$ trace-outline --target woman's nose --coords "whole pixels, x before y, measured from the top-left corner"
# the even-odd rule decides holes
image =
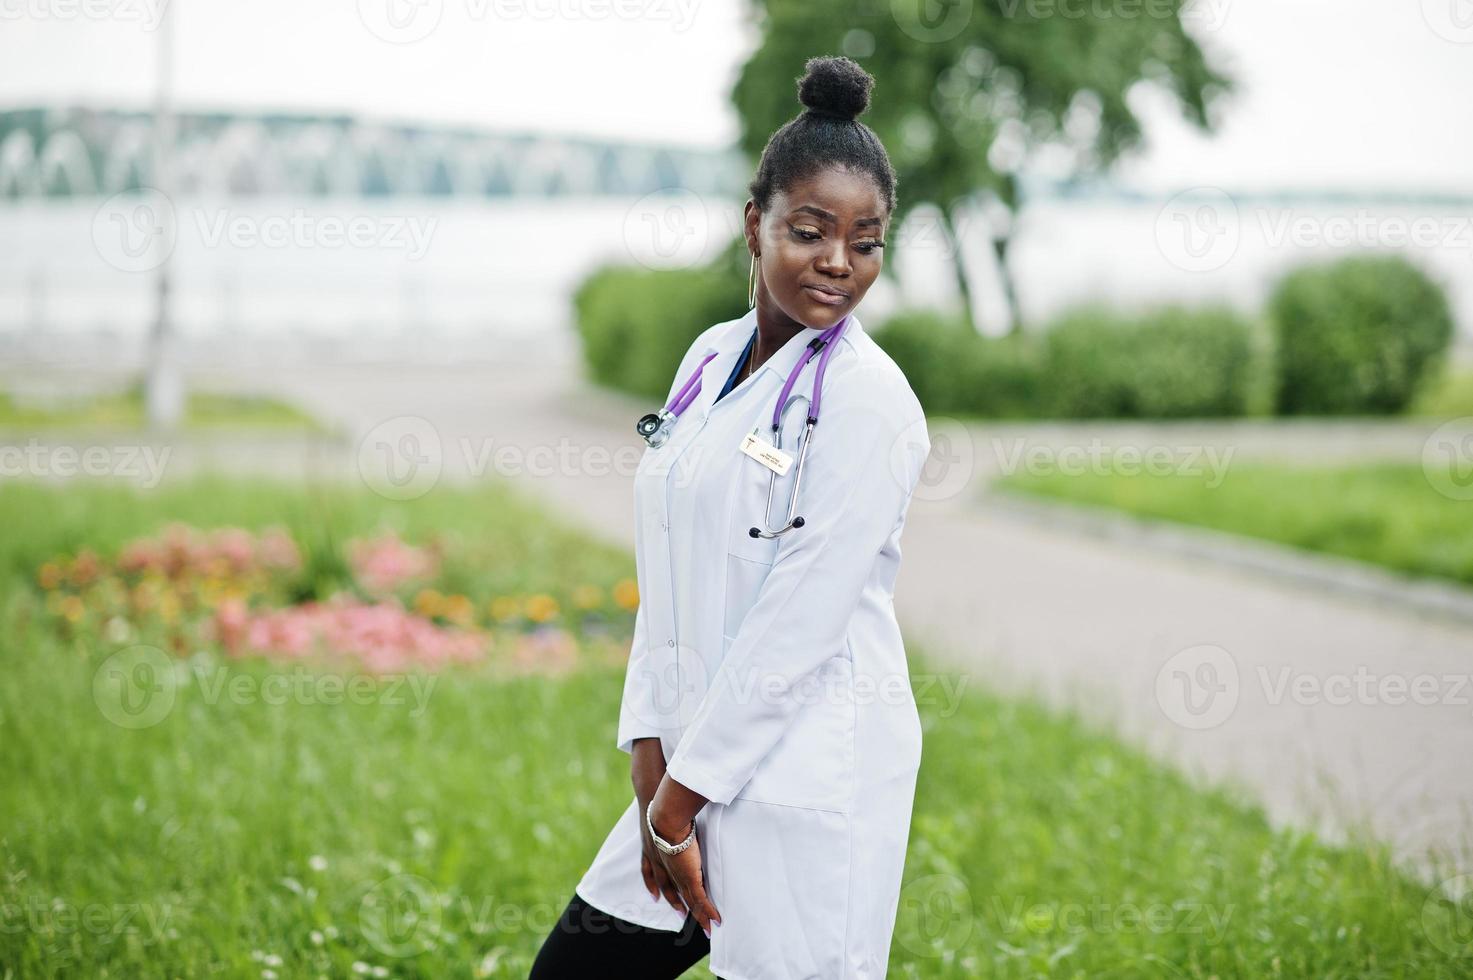
[[[847,250],[847,243],[837,240],[834,245],[820,253],[816,260],[816,269],[828,275],[836,276],[849,274],[851,270]]]

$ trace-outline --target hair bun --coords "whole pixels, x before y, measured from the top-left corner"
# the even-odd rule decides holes
[[[809,58],[805,65],[806,74],[798,82],[799,101],[812,113],[848,121],[854,120],[868,108],[874,78],[858,64],[849,58],[840,55]]]

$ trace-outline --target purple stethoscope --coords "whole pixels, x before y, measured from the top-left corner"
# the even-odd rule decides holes
[[[813,430],[818,422],[823,378],[828,361],[837,346],[836,342],[848,324],[851,315],[846,314],[842,320],[809,342],[799,360],[788,376],[772,412],[772,446],[781,449],[781,424],[790,394],[799,376],[813,355],[819,354],[813,382],[805,428],[801,438],[793,486],[790,493],[786,523],[776,530],[768,529],[777,470],[771,470],[763,528],[752,526],[747,533],[754,538],[774,538],[804,524],[804,519],[794,514],[805,461]],[[703,368],[720,352],[713,352],[703,359],[680,389],[662,410],[644,415],[636,424],[637,431],[652,448],[658,448],[668,439],[671,427],[701,392]]]

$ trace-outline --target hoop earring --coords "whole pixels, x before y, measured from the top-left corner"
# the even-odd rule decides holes
[[[755,272],[757,261],[757,254],[752,254],[751,264],[749,270],[749,288],[748,292],[749,308],[755,308],[756,302],[756,291]]]

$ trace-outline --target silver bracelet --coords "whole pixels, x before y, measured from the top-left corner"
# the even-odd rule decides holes
[[[654,799],[646,807],[646,820],[653,842],[662,853],[669,855],[679,854],[691,845],[695,840],[696,833],[695,820],[691,821],[690,833],[682,842],[673,845],[662,839],[654,829],[650,813]]]

